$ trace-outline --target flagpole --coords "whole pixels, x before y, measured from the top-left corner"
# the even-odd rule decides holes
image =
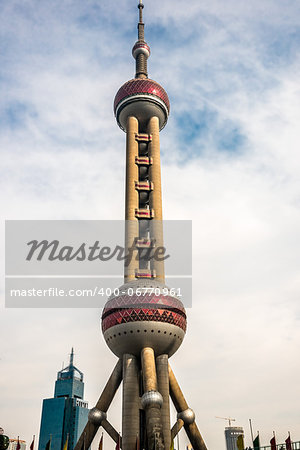
[[[251,437],[252,441],[252,445],[254,445],[253,428],[252,430],[252,421],[253,420],[249,419],[250,427]]]
[[[36,435],[33,435],[33,439],[32,442],[30,446],[30,450],[34,450],[35,436]]]
[[[257,435],[255,439],[253,441],[253,446],[254,450],[260,450],[261,447],[260,446],[259,431],[257,431]]]
[[[291,450],[293,449],[293,444],[291,438],[290,433],[288,430],[288,435],[289,445],[289,449],[287,447],[287,450]]]
[[[275,435],[275,431],[273,431],[273,436],[270,442],[271,446],[271,450],[277,449],[276,439]]]
[[[101,437],[99,444],[98,449],[99,450],[103,450],[103,431]]]

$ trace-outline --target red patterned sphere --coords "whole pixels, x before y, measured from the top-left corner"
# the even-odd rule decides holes
[[[143,79],[135,78],[125,83],[118,91],[115,97],[114,104],[114,111],[118,124],[125,132],[126,130],[127,118],[132,115],[138,119],[143,131],[146,131],[147,122],[152,116],[156,116],[159,118],[160,130],[166,125],[170,109],[170,104],[168,96],[165,90],[156,82],[150,79]]]
[[[126,353],[139,355],[141,350],[145,347],[150,347],[154,349],[156,355],[167,354],[170,356],[175,353],[181,344],[185,335],[186,329],[186,315],[184,307],[181,301],[175,296],[170,294],[170,289],[166,286],[160,283],[149,280],[136,280],[120,287],[116,296],[111,296],[104,307],[102,315],[102,331],[106,342],[110,349],[119,357]]]

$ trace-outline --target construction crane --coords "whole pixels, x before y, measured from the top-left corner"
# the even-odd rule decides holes
[[[224,419],[224,420],[228,420],[229,424],[229,427],[231,427],[231,422],[235,421],[236,419],[228,417],[230,418],[227,418],[223,417],[215,416],[215,418]]]

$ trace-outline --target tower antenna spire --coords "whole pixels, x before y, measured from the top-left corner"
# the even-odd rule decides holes
[[[70,366],[73,366],[74,356],[74,351],[73,347],[72,347],[70,355]]]
[[[136,61],[136,71],[135,78],[148,78],[147,64],[147,60],[150,55],[150,48],[144,39],[144,32],[143,11],[144,5],[141,0],[139,0],[138,7],[139,11],[138,34],[138,39],[134,46],[132,50],[132,54]]]
[[[144,31],[143,14],[143,10],[144,6],[142,2],[142,0],[139,0],[138,8],[139,10],[139,15],[138,32],[138,40],[140,41],[144,41]]]

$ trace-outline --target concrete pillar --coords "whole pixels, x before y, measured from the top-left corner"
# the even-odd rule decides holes
[[[179,385],[171,368],[169,364],[169,375],[170,391],[170,395],[174,404],[175,408],[177,412],[181,412],[187,409],[188,409],[188,405],[181,390]]]
[[[196,422],[192,422],[194,423],[184,425],[185,430],[188,437],[194,450],[207,450],[206,444],[205,444],[203,439],[197,426]]]
[[[141,355],[142,368],[143,376],[143,380],[144,392],[151,391],[157,391],[157,378],[156,371],[154,354],[154,350],[149,347],[147,347],[142,350]]]
[[[138,251],[134,246],[134,242],[138,235],[138,220],[135,216],[135,211],[138,207],[138,193],[135,187],[135,182],[139,180],[138,171],[138,167],[135,161],[136,156],[138,156],[138,143],[136,140],[136,135],[138,132],[138,121],[134,116],[129,116],[127,120],[126,137],[126,184],[125,215],[126,224],[125,225],[125,252],[130,255],[129,261],[125,259],[124,277],[124,281],[128,282],[135,279],[135,271],[139,266],[137,258]]]
[[[120,359],[116,365],[101,395],[96,405],[96,408],[105,413],[106,413],[122,380],[122,360]],[[96,424],[90,421],[88,421],[74,449],[75,450],[82,450],[82,447],[89,448],[99,428],[100,424]]]
[[[158,390],[163,398],[163,403],[161,409],[162,422],[165,448],[169,450],[171,445],[170,419],[169,387],[168,362],[168,354],[157,356],[156,360],[157,374]]]
[[[170,391],[170,395],[176,409],[179,414],[189,409],[188,405],[181,390],[173,372],[169,364],[169,373]],[[184,423],[184,427],[189,439],[192,446],[194,450],[208,450],[201,435],[195,422],[186,421]]]
[[[147,450],[165,450],[163,431],[161,412],[161,399],[160,395],[157,391],[157,381],[155,361],[154,352],[152,348],[144,348],[141,353],[141,357],[143,377],[144,393],[142,397],[142,406],[144,407],[146,416],[146,423],[147,439],[148,443]]]
[[[179,419],[177,419],[176,423],[174,425],[171,430],[171,441],[175,440],[174,439],[177,435],[181,429],[184,425],[184,424],[183,420]]]
[[[126,353],[123,357],[123,399],[122,406],[123,410],[122,415],[122,450],[136,450],[136,442],[139,431],[139,378],[137,360],[135,356]]]
[[[110,423],[110,422],[105,419],[101,424],[101,425],[103,428],[109,435],[113,440],[116,444],[120,439],[120,448],[124,448],[122,446],[122,439],[119,434],[116,430]]]
[[[151,220],[150,225],[150,234],[151,238],[155,239],[155,247],[163,247],[162,201],[161,178],[160,149],[159,126],[159,119],[155,116],[149,120],[148,127],[148,133],[152,136],[152,140],[149,144],[149,156],[152,157],[153,162],[149,169],[149,180],[153,182],[154,186],[154,190],[150,194],[149,204],[150,208],[154,210],[154,219]],[[158,261],[154,258],[151,263],[151,268],[156,271],[156,276],[158,281],[164,282],[165,278],[164,267],[164,261]]]

